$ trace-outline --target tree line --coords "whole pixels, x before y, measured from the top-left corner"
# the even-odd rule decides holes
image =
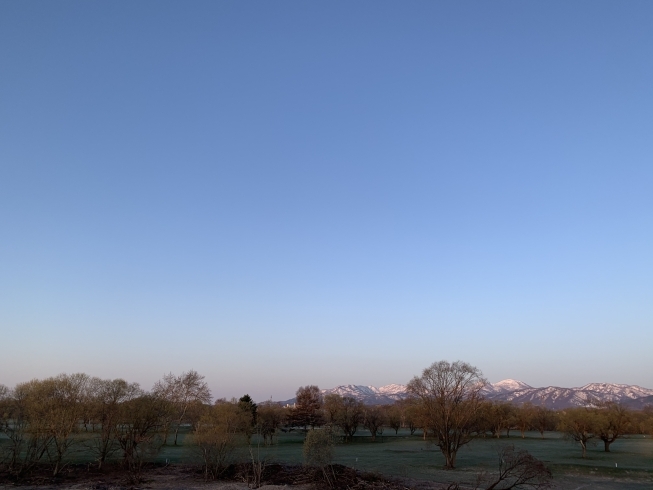
[[[192,370],[179,375],[167,374],[148,391],[123,379],[105,380],[82,374],[63,375],[18,384],[12,390],[0,384],[0,470],[18,478],[38,466],[48,465],[55,477],[74,459],[75,450],[91,454],[99,469],[108,461],[118,462],[134,475],[138,475],[146,462],[153,461],[162,446],[181,444],[180,431],[190,435],[183,443],[192,447],[202,464],[206,478],[218,478],[233,461],[236,448],[250,444],[255,433],[266,444],[273,444],[279,431],[302,430],[314,440],[349,441],[363,429],[375,440],[389,430],[397,434],[401,427],[434,441],[441,450],[447,468],[454,468],[458,450],[476,437],[509,437],[511,431],[518,431],[523,438],[526,431],[537,430],[543,436],[546,431],[560,430],[582,446],[583,457],[591,440],[603,441],[605,452],[615,440],[627,433],[653,433],[653,410],[633,412],[615,403],[557,411],[529,404],[518,406],[485,400],[480,393],[485,381],[478,369],[466,363],[441,361],[430,366],[408,383],[409,398],[390,405],[366,405],[352,397],[331,394],[324,396],[316,385],[299,387],[293,407],[269,401],[257,404],[248,394],[238,399],[212,401],[211,393],[202,375]]]

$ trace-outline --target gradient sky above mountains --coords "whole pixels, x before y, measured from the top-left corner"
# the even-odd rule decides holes
[[[653,386],[653,31],[653,2],[615,2],[42,2],[4,1],[0,5],[0,383],[9,384],[68,371],[127,378],[148,387],[165,373],[195,369],[206,375],[216,396],[288,399],[300,385],[405,383],[433,361],[462,359],[479,367],[491,381],[512,377],[534,385],[576,386],[599,381]]]

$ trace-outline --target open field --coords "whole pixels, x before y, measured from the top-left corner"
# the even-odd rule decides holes
[[[523,440],[518,433],[501,439],[483,438],[475,440],[459,452],[456,470],[443,470],[443,457],[435,445],[417,434],[411,437],[407,430],[401,430],[397,436],[388,431],[374,443],[367,435],[355,436],[351,443],[337,445],[334,462],[368,472],[374,472],[401,478],[445,482],[457,481],[471,483],[479,472],[495,470],[497,463],[497,449],[506,444],[513,444],[520,449],[525,449],[548,465],[553,473],[556,486],[563,489],[589,488],[606,489],[644,489],[653,487],[653,438],[639,435],[626,437],[615,442],[610,453],[605,453],[601,444],[589,448],[587,459],[581,458],[581,449],[558,433],[546,433],[543,440],[537,432],[528,432]],[[255,436],[252,441],[253,446],[268,462],[295,464],[302,463],[302,447],[304,436],[302,432],[279,433],[272,446],[259,445]],[[192,463],[197,461],[197,457],[189,443],[187,434],[182,434],[180,446],[165,446],[156,458],[158,463]],[[76,462],[91,462],[90,454],[79,450],[74,456]],[[240,448],[242,458],[247,457],[246,448]]]
[[[497,465],[497,448],[507,444],[513,444],[518,448],[525,449],[550,467],[558,484],[563,488],[575,488],[579,485],[591,484],[592,488],[625,488],[640,489],[653,487],[653,438],[635,435],[615,442],[610,453],[604,453],[602,445],[591,448],[586,459],[581,458],[580,447],[565,439],[558,433],[547,433],[542,440],[539,433],[529,432],[523,440],[520,436],[503,437],[499,440],[488,438],[475,440],[459,452],[456,471],[443,470],[444,461],[438,447],[416,435],[411,437],[407,431],[400,431],[397,437],[386,432],[376,443],[366,436],[355,437],[353,443],[337,445],[335,462],[362,470],[400,477],[446,482],[454,480],[472,482],[479,471],[494,471]],[[288,462],[301,462],[301,452],[302,434],[282,434],[277,444],[266,451],[271,460]]]

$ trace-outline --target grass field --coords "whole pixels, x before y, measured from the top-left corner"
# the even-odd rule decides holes
[[[472,482],[479,471],[494,471],[497,465],[497,449],[506,444],[514,444],[516,448],[528,450],[535,457],[545,462],[553,472],[556,484],[561,488],[634,489],[653,489],[653,441],[652,437],[632,436],[618,440],[612,445],[610,453],[603,452],[603,444],[590,447],[587,457],[583,460],[579,446],[567,440],[559,433],[546,433],[543,440],[538,432],[528,432],[523,440],[518,432],[510,437],[478,439],[461,449],[458,455],[456,470],[448,471],[443,469],[444,460],[438,448],[432,443],[424,440],[418,435],[410,436],[408,431],[400,431],[397,436],[387,432],[374,443],[369,436],[356,436],[351,443],[337,445],[335,453],[335,462],[362,470],[400,477],[445,482],[454,480]],[[302,446],[304,437],[302,433],[280,433],[273,446],[260,446],[261,456],[272,462],[302,463]],[[187,446],[173,447],[167,446],[163,450],[158,458],[172,462],[189,462],[193,458]],[[256,441],[254,437],[253,443],[256,448]]]
[[[418,435],[410,436],[408,431],[400,431],[396,437],[393,431],[387,432],[374,443],[369,436],[355,436],[351,443],[337,445],[335,452],[335,462],[361,470],[405,478],[443,482],[457,481],[472,482],[480,471],[494,471],[497,465],[497,449],[506,444],[513,444],[520,449],[525,449],[548,465],[553,473],[556,486],[565,489],[583,488],[640,490],[653,488],[653,441],[652,437],[636,436],[626,437],[615,442],[610,453],[604,452],[602,444],[590,448],[586,459],[581,458],[581,451],[579,446],[565,439],[558,433],[547,433],[543,440],[537,432],[528,432],[523,440],[518,433],[510,437],[478,439],[461,449],[457,459],[457,470],[443,470],[444,460],[438,448]],[[259,445],[255,436],[252,441],[254,450],[259,450],[261,457],[270,462],[287,463],[301,463],[304,436],[302,432],[280,433],[272,446]],[[185,434],[180,435],[180,446],[165,446],[158,456],[158,462],[183,463],[197,462],[197,458]],[[76,461],[90,461],[90,455],[83,452],[77,452],[74,456]],[[243,459],[247,454],[247,447],[240,449]]]

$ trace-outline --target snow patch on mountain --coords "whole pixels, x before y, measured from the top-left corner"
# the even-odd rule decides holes
[[[373,386],[357,385],[341,385],[337,387],[329,389],[321,390],[323,395],[336,394],[343,396],[349,396],[373,404],[386,403],[405,398],[407,394],[405,385],[395,384],[390,384],[378,388]]]
[[[634,385],[603,383],[591,383],[577,389],[585,391],[589,391],[609,395],[615,395],[621,398],[625,398],[634,399],[653,395],[653,390]]]
[[[624,403],[653,395],[652,390],[632,385],[625,385],[602,383],[592,383],[579,388],[565,388],[552,386],[540,388],[527,388],[510,391],[486,391],[485,396],[491,400],[508,402],[519,405],[529,403],[553,409],[562,409],[580,406],[594,406],[605,402]]]
[[[532,389],[531,386],[523,382],[511,379],[506,379],[495,383],[486,385],[482,390],[485,395],[490,393],[495,394],[511,392],[517,390]]]
[[[406,394],[406,385],[396,384],[386,385],[378,388],[378,392],[382,394],[389,395],[402,395]]]

